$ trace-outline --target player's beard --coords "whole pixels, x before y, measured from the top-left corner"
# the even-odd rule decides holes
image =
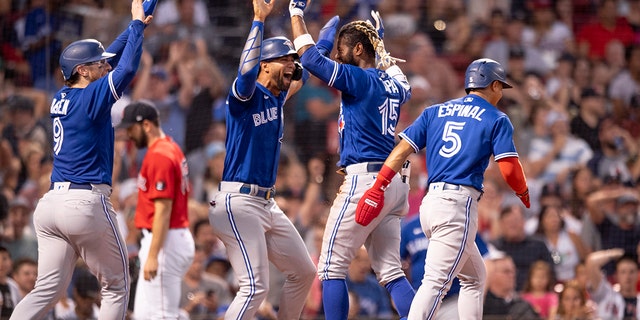
[[[353,65],[354,66],[358,66],[358,65],[353,55],[353,51],[351,50],[350,50],[344,54],[341,58],[343,64]]]
[[[148,145],[148,139],[146,135],[144,134],[142,134],[134,139],[133,140],[135,144],[135,145],[138,149],[142,149],[147,147]]]
[[[285,75],[280,75],[277,80],[276,82],[278,90],[283,91],[288,91],[292,82],[290,78],[287,78],[283,76]]]

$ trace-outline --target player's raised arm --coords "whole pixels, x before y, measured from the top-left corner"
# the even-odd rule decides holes
[[[267,1],[263,0],[253,0],[254,16],[253,22],[246,42],[241,55],[237,78],[232,86],[233,94],[240,100],[247,100],[252,96],[256,86],[257,78],[259,72],[259,68],[264,30],[264,23],[266,18],[270,13],[276,0]]]

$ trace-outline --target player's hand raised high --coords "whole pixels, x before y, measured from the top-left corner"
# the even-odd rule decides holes
[[[254,17],[254,21],[260,21],[264,22],[266,18],[271,12],[274,6],[276,0],[253,0]]]

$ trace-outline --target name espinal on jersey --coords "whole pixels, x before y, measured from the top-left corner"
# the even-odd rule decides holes
[[[482,121],[481,115],[486,111],[486,109],[476,106],[469,104],[447,103],[449,104],[443,104],[438,107],[438,117],[445,117],[450,116],[465,117],[474,119],[478,121]],[[473,102],[473,97],[466,97],[462,102],[467,103]]]

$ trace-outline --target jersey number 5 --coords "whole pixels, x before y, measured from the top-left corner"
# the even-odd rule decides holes
[[[459,131],[464,128],[465,122],[461,122],[447,121],[443,130],[442,139],[445,143],[439,150],[439,155],[446,158],[450,158],[456,155],[461,149],[462,145],[462,141],[459,134],[454,131]],[[450,146],[447,147],[447,143],[451,142]]]

